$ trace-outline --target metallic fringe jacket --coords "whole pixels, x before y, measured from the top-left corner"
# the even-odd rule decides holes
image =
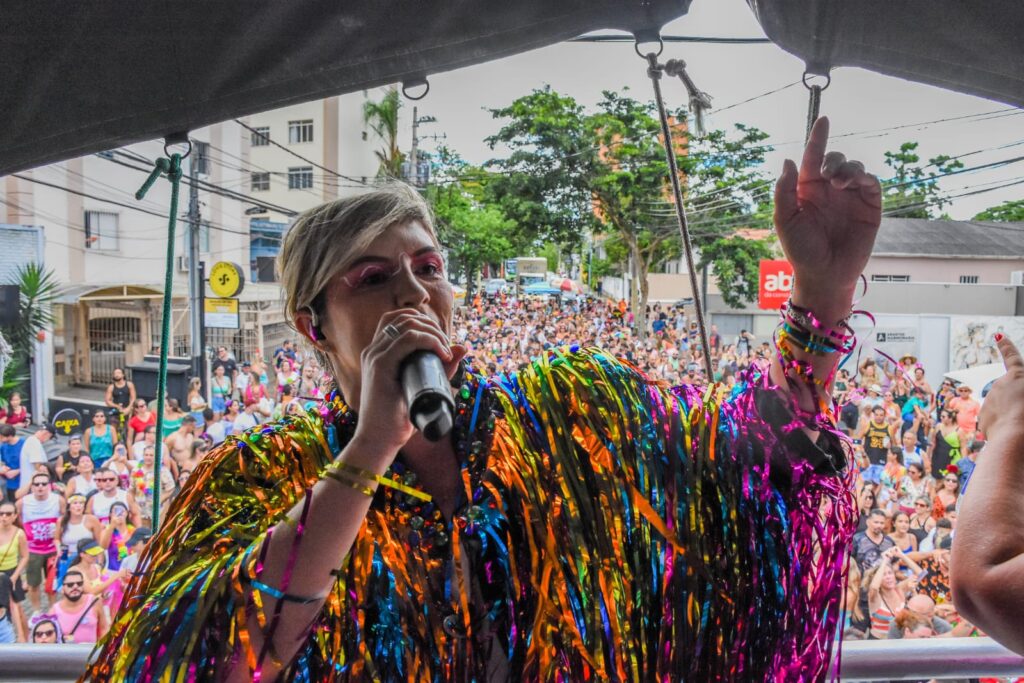
[[[727,396],[723,387],[665,386],[600,350],[573,347],[513,375],[487,380],[471,375],[458,393],[454,446],[460,461],[465,494],[453,518],[447,521],[433,505],[394,488],[381,486],[308,637],[280,678],[290,681],[823,681],[830,663],[849,545],[856,519],[843,443],[826,416],[798,418],[790,397],[754,367]],[[231,667],[248,667],[251,680],[260,680],[264,656],[249,646],[251,616],[266,627],[262,591],[254,590],[267,534],[306,494],[354,433],[356,417],[335,394],[317,411],[257,427],[218,446],[197,469],[145,551],[124,606],[95,654],[83,681],[202,681],[223,679]],[[416,489],[416,478],[398,456],[388,475]],[[804,426],[820,431],[815,443]]]

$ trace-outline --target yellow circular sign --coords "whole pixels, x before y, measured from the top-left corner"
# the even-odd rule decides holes
[[[212,291],[218,296],[224,298],[234,297],[242,291],[244,284],[244,273],[238,264],[222,261],[214,264],[210,271],[208,280]]]

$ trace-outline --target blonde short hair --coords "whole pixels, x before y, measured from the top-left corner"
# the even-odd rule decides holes
[[[279,278],[284,290],[286,317],[290,325],[302,334],[295,324],[297,313],[307,308],[321,316],[324,312],[320,298],[330,282],[337,274],[345,272],[354,261],[361,256],[372,242],[391,227],[418,221],[426,228],[435,244],[439,246],[429,206],[414,188],[402,182],[393,182],[365,193],[332,201],[309,210],[300,215],[285,235],[276,265]],[[335,376],[335,369],[329,359],[318,353],[316,358]]]

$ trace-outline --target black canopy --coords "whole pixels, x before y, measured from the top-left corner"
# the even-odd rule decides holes
[[[602,28],[649,33],[686,12],[691,0],[178,0],[75,2],[49,0],[4,0],[0,12],[0,175],[258,112],[390,83],[415,82],[425,76],[538,48]]]
[[[395,82],[412,83],[428,75],[534,49],[604,27],[649,34],[689,10],[690,0],[213,0],[65,2],[56,0],[5,0],[0,13],[0,175],[291,104]],[[1024,0],[747,0],[770,39],[804,59],[814,72],[845,65],[862,67],[1020,106],[1024,104]]]
[[[886,74],[987,98],[1019,107],[1024,106],[1024,0],[747,0],[768,37],[779,46],[803,59],[813,73],[826,73],[829,67],[856,66]]]

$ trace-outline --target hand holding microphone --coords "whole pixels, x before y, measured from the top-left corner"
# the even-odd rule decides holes
[[[362,379],[360,393],[358,437],[378,450],[382,448],[393,455],[419,430],[429,440],[438,441],[451,431],[455,406],[448,379],[455,374],[467,350],[464,346],[451,343],[437,321],[420,311],[411,308],[392,311],[382,316],[373,340],[364,350],[360,359]]]

